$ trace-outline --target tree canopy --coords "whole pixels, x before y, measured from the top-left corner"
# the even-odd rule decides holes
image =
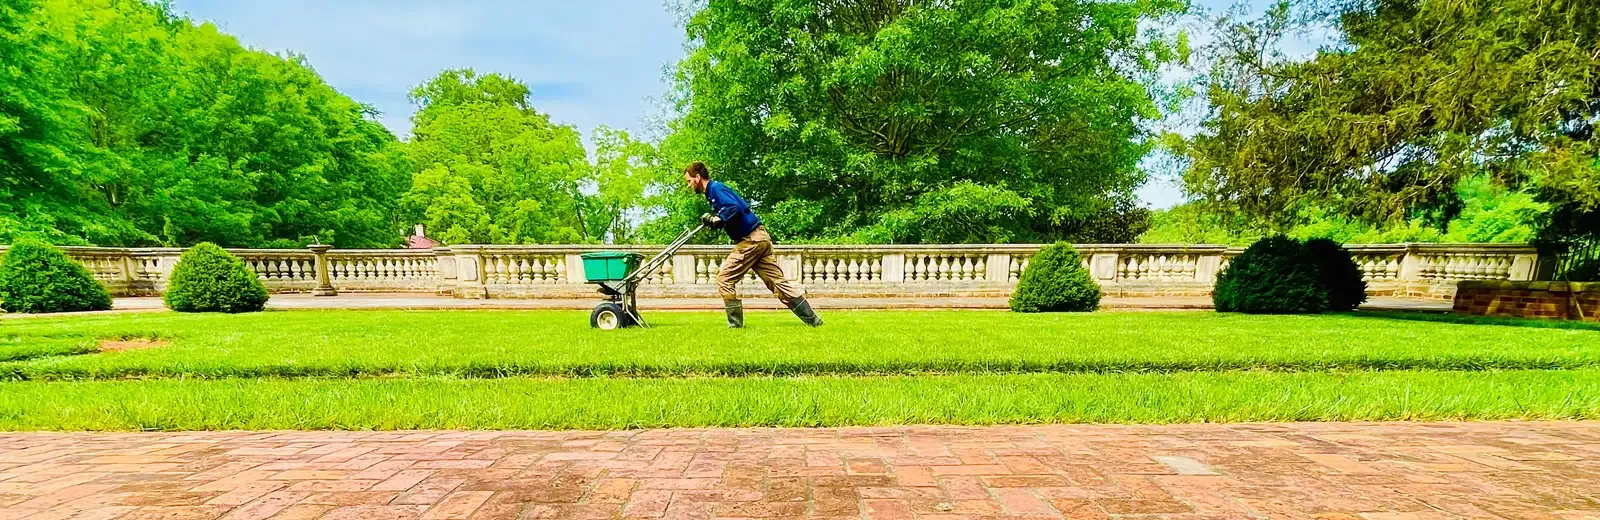
[[[0,5],[6,67],[0,68],[0,87],[6,94],[0,105],[0,154],[5,154],[6,185],[0,193],[0,204],[10,209],[0,220],[0,241],[32,235],[58,242],[109,245],[185,245],[207,240],[230,246],[283,246],[318,240],[348,247],[391,246],[399,241],[403,224],[393,220],[393,208],[411,180],[397,140],[372,118],[375,112],[332,89],[297,56],[280,56],[247,49],[209,24],[195,24],[158,5],[136,0],[33,0]]]
[[[762,206],[781,238],[857,237],[869,241],[1013,241],[1084,237],[1086,219],[1131,208],[1132,190],[1145,180],[1138,164],[1151,145],[1142,122],[1162,117],[1155,70],[1180,58],[1185,49],[1181,38],[1139,29],[1183,11],[1182,0],[1107,2],[1084,0],[969,0],[952,2],[809,0],[707,0],[686,21],[692,51],[678,66],[676,95],[682,114],[672,138]]]
[[[449,70],[413,90],[412,99],[420,107],[413,119],[413,136],[406,150],[417,169],[411,191],[404,196],[406,212],[413,220],[427,224],[444,243],[575,243],[589,240],[580,211],[579,183],[588,177],[587,158],[575,128],[556,124],[531,108],[527,86],[498,74],[480,75],[471,70]]]
[[[1260,20],[1222,20],[1212,65],[1203,82],[1212,108],[1201,133],[1179,147],[1192,162],[1184,176],[1187,187],[1211,207],[1253,217],[1278,230],[1300,223],[1308,204],[1373,223],[1400,222],[1427,216],[1437,224],[1458,216],[1464,207],[1458,186],[1474,176],[1486,176],[1499,185],[1536,196],[1547,230],[1572,229],[1571,222],[1600,210],[1600,139],[1594,128],[1600,121],[1600,3],[1586,0],[1330,0],[1280,3]],[[1280,39],[1308,24],[1331,26],[1340,39],[1306,59],[1290,59],[1277,50]]]

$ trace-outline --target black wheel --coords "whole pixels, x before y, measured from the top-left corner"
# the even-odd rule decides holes
[[[635,325],[632,318],[626,313],[620,304],[609,302],[597,305],[591,315],[591,326],[597,329],[608,330],[630,327]]]

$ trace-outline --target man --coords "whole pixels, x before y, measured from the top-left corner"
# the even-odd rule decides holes
[[[752,269],[771,291],[803,322],[813,327],[821,326],[823,322],[812,309],[800,290],[787,282],[781,269],[773,257],[773,242],[761,222],[744,199],[723,183],[711,180],[708,170],[703,163],[696,161],[685,170],[684,177],[689,186],[706,197],[714,212],[701,215],[701,223],[713,229],[722,229],[736,245],[723,262],[717,276],[718,290],[724,302],[729,328],[743,328],[743,308],[737,294],[737,283]]]

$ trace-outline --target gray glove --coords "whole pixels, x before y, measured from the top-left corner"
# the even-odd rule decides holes
[[[706,227],[714,229],[722,229],[725,223],[721,218],[709,213],[705,213],[700,216],[700,222]]]

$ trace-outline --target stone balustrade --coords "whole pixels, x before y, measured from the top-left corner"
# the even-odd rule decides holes
[[[467,298],[541,298],[594,296],[594,287],[585,283],[581,254],[596,251],[629,251],[651,256],[660,251],[660,246],[507,246],[465,245],[425,250],[328,250],[323,245],[304,250],[233,249],[273,292],[311,292],[319,287],[318,265],[326,265],[328,292],[428,292]],[[814,294],[832,296],[1004,296],[1010,293],[1040,245],[885,245],[879,246],[779,245],[774,257],[789,278]],[[1369,294],[1451,299],[1460,281],[1533,281],[1540,259],[1532,246],[1468,244],[1382,244],[1347,246],[1369,282]],[[1084,264],[1108,294],[1117,296],[1208,295],[1218,274],[1243,249],[1212,245],[1078,245]],[[67,247],[66,251],[118,295],[150,295],[164,290],[181,250],[169,248],[101,248]],[[685,247],[644,280],[643,296],[710,296],[716,293],[715,275],[730,247],[694,245]],[[752,273],[740,290],[753,298],[766,294]]]

